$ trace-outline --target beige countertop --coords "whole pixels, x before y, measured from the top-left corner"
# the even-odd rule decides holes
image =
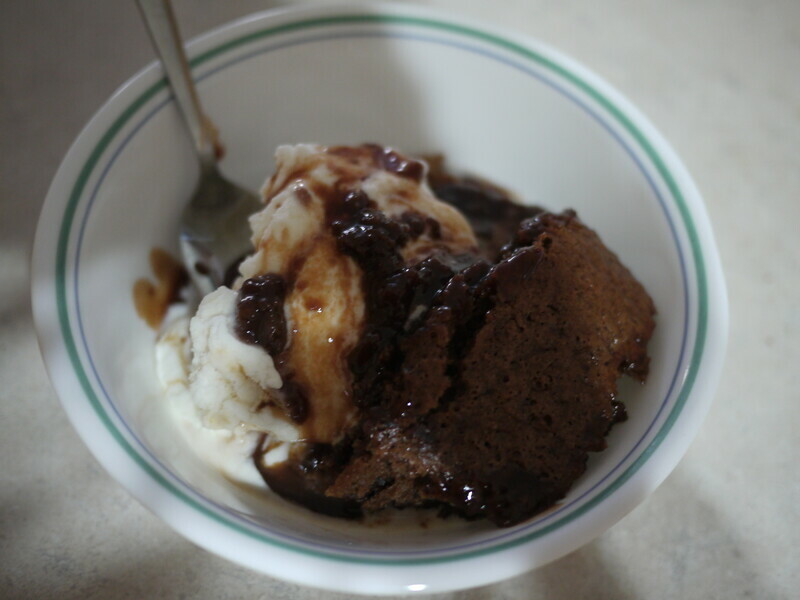
[[[794,0],[605,1],[593,2],[538,0],[430,0],[423,2],[534,36],[560,49],[606,78],[650,117],[683,158],[706,199],[726,273],[731,309],[730,342],[719,392],[704,427],[679,467],[649,499],[594,542],[544,568],[491,587],[440,596],[453,599],[796,598],[800,577],[800,248],[797,231],[800,220],[800,2]],[[185,541],[136,502],[93,459],[67,421],[49,383],[37,348],[29,307],[28,258],[38,212],[58,164],[82,126],[117,86],[154,57],[132,0],[2,0],[0,10],[0,363],[0,598],[203,598],[338,599],[346,596],[320,592],[277,581],[230,564]],[[281,4],[264,0],[176,0],[176,10],[187,38],[247,13]]]

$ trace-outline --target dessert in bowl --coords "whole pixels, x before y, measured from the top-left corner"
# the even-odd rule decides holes
[[[454,170],[479,174],[556,213],[573,208],[642,283],[658,309],[656,330],[649,344],[650,370],[646,384],[621,383],[617,397],[627,406],[628,420],[609,433],[606,451],[591,455],[586,470],[551,509],[501,530],[490,523],[407,511],[363,522],[320,515],[268,492],[259,477],[234,477],[217,467],[238,460],[226,438],[200,455],[168,413],[154,361],[155,331],[137,315],[131,294],[136,280],[153,276],[148,258],[155,247],[177,254],[177,228],[182,206],[196,181],[197,166],[159,69],[152,65],[130,81],[102,107],[71,148],[52,185],[38,228],[34,260],[33,297],[37,327],[48,369],[67,412],[88,446],[113,476],[176,530],[205,548],[265,573],[313,586],[363,593],[433,592],[483,584],[537,567],[586,543],[626,514],[664,479],[683,454],[709,406],[721,365],[727,317],[723,279],[703,203],[684,167],[655,130],[634,108],[593,74],[535,42],[418,9],[376,6],[296,10],[261,14],[206,35],[188,47],[202,99],[222,132],[227,152],[221,167],[235,180],[257,189],[275,168],[272,158],[276,146],[311,141],[331,146],[375,141],[418,154],[444,154]]]

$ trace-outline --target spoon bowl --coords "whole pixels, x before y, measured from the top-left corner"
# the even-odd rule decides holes
[[[221,175],[217,168],[204,168],[196,190],[182,214],[180,226],[180,247],[184,262],[192,280],[200,293],[206,295],[221,285],[232,283],[236,276],[238,263],[252,248],[250,241],[250,229],[247,218],[260,208],[261,203],[253,193],[232,183]]]
[[[206,295],[219,286],[233,279],[239,260],[251,249],[248,217],[260,208],[261,203],[255,194],[231,182],[220,173],[216,162],[219,146],[216,128],[202,109],[184,50],[176,20],[169,0],[137,0],[143,18],[165,71],[176,100],[176,104],[193,139],[201,167],[200,179],[195,191],[183,212],[180,228],[180,247],[186,269],[201,295]]]

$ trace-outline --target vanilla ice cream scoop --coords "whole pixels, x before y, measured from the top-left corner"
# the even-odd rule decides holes
[[[268,433],[277,441],[337,442],[356,416],[348,358],[362,334],[367,310],[363,270],[349,255],[341,239],[386,235],[402,240],[400,256],[394,257],[399,268],[416,263],[439,250],[452,254],[474,253],[477,246],[471,227],[458,211],[436,199],[424,180],[426,165],[379,146],[331,147],[304,144],[277,148],[275,172],[262,189],[265,208],[251,217],[253,253],[243,261],[233,289],[221,288],[205,298],[191,322],[191,346],[193,355],[189,379],[195,406],[207,428],[241,428]],[[341,215],[358,212],[360,221],[351,223]]]

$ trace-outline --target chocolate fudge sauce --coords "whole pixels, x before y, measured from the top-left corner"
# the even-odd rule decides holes
[[[133,289],[134,305],[138,314],[152,329],[157,329],[161,324],[169,306],[179,300],[180,291],[189,281],[188,273],[181,263],[166,251],[160,248],[153,248],[150,253],[149,259],[151,270],[156,280],[156,284],[145,278],[138,279],[135,283]]]

